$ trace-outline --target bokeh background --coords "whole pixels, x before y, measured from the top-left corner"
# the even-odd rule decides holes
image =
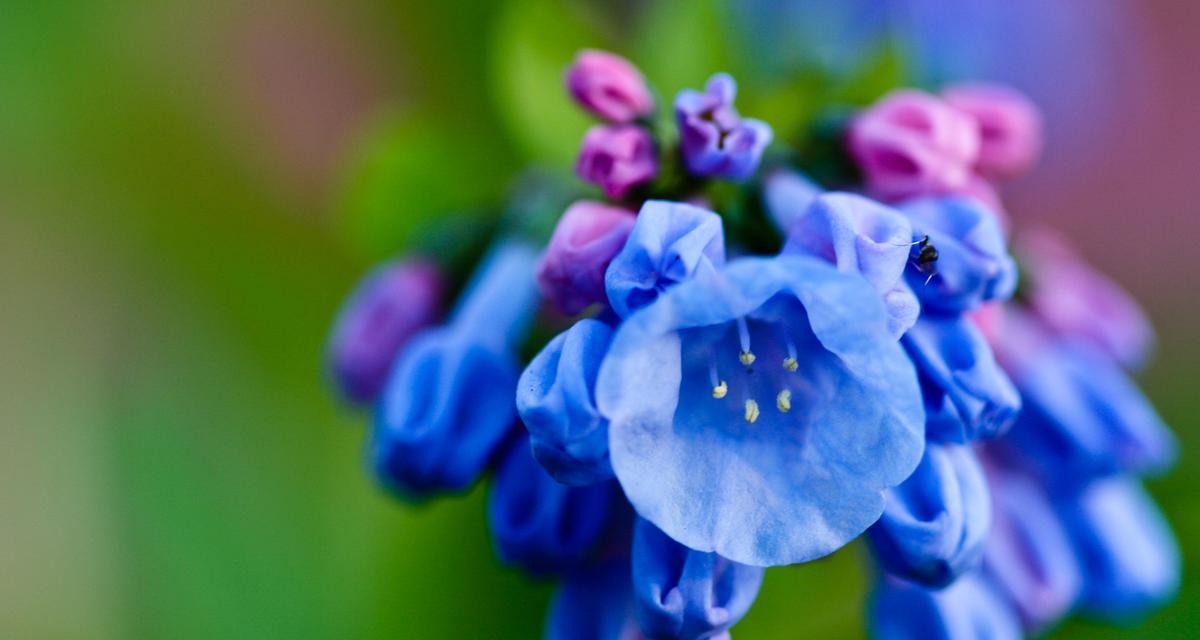
[[[1200,140],[1194,106],[1200,102],[1200,4],[1170,0],[926,0],[727,2],[669,0],[440,2],[383,0],[2,2],[0,18],[0,637],[18,638],[537,638],[549,587],[496,564],[483,525],[483,489],[427,506],[402,506],[376,489],[360,466],[363,418],[335,403],[320,369],[325,332],[343,294],[369,265],[422,238],[440,213],[495,203],[516,167],[531,163],[569,165],[587,119],[571,109],[560,89],[561,70],[580,46],[608,47],[634,58],[666,97],[724,68],[742,79],[746,113],[801,124],[826,90],[902,73],[925,84],[966,76],[1009,80],[1029,92],[1047,108],[1051,145],[1039,170],[1007,194],[1016,219],[1057,225],[1075,238],[1088,256],[1143,299],[1160,332],[1159,356],[1144,378],[1145,389],[1183,441],[1183,455],[1172,475],[1150,483],[1181,538],[1186,564],[1183,590],[1173,604],[1131,629],[1071,621],[1053,637],[1191,638],[1200,622],[1200,505],[1198,357]],[[853,546],[824,561],[769,572],[762,596],[736,632],[739,638],[860,637],[865,572],[861,549]],[[871,61],[881,39],[905,56]]]

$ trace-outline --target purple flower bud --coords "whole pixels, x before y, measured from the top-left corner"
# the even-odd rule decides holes
[[[946,102],[975,120],[981,138],[976,170],[990,178],[1012,178],[1024,173],[1035,163],[1042,149],[1042,118],[1036,106],[1020,92],[1002,85],[979,84],[953,86],[942,94]]]
[[[353,402],[370,403],[377,396],[400,348],[420,329],[436,321],[443,291],[442,277],[434,263],[419,259],[390,262],[374,269],[359,285],[343,306],[335,323],[328,347],[329,365],[333,376],[345,397]]]
[[[592,303],[605,301],[605,271],[615,255],[621,250],[632,229],[636,216],[629,210],[592,201],[578,201],[570,206],[559,221],[539,266],[537,276],[543,298],[552,301],[564,314],[575,315]]]
[[[1139,368],[1153,347],[1154,337],[1148,320],[1136,301],[1118,285],[1086,264],[1059,235],[1045,228],[1023,235],[1020,241],[1020,254],[1029,271],[1029,302],[1034,312],[1052,332],[1064,337],[1079,338],[1100,349],[1128,368]]]
[[[698,176],[722,178],[739,181],[750,177],[758,167],[763,151],[771,141],[773,134],[770,126],[759,120],[741,118],[733,105],[737,89],[735,80],[727,74],[716,74],[709,79],[704,92],[685,90],[679,93],[675,102],[676,119],[680,130],[683,159],[689,172]]]
[[[649,133],[643,128],[633,125],[598,125],[591,128],[585,135],[575,171],[583,180],[600,186],[608,198],[620,199],[633,187],[651,180],[658,174],[658,163],[655,145]]]
[[[864,172],[868,189],[877,197],[892,201],[917,196],[957,193],[967,188],[973,176],[973,168],[979,156],[980,138],[977,125],[970,116],[955,109],[937,97],[916,90],[901,90],[890,94],[855,118],[850,127],[848,143],[851,152]]]
[[[616,123],[627,123],[652,113],[655,105],[642,75],[635,66],[625,59],[612,53],[596,50],[582,50],[566,73],[567,89],[579,104],[601,118]]]

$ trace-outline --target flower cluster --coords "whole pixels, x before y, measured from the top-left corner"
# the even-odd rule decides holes
[[[373,273],[345,306],[330,343],[330,369],[347,397],[372,405],[374,425],[367,445],[370,470],[383,486],[409,501],[466,489],[491,472],[488,519],[500,559],[560,585],[546,623],[547,638],[723,638],[754,604],[766,568],[812,561],[863,537],[879,570],[869,618],[878,638],[1006,638],[1039,631],[1076,608],[1120,616],[1140,612],[1173,593],[1179,560],[1169,529],[1136,479],[1170,465],[1175,441],[1128,376],[1144,359],[1152,341],[1147,322],[1129,298],[1048,233],[1030,234],[1022,252],[1022,294],[996,184],[1030,168],[1042,144],[1037,109],[1013,90],[989,86],[953,86],[939,96],[905,89],[890,94],[849,121],[843,153],[865,176],[860,190],[828,191],[804,176],[808,167],[763,159],[773,130],[735,110],[736,84],[728,74],[712,75],[703,91],[684,90],[674,100],[676,132],[656,125],[654,93],[635,66],[610,52],[584,51],[567,70],[565,86],[578,105],[604,121],[585,133],[575,172],[601,190],[566,202],[548,241],[515,231],[501,235],[467,280],[453,310],[435,327],[444,276],[428,262],[400,262]],[[746,227],[779,240],[774,251],[748,240]],[[548,335],[526,363],[517,356],[537,335]],[[554,308],[530,334],[539,298]],[[736,228],[722,210],[740,212]]]

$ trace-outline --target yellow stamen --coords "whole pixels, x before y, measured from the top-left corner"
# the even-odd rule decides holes
[[[728,388],[726,382],[722,380],[719,384],[713,387],[712,392],[712,397],[716,399],[723,399],[727,394]]]
[[[796,358],[792,357],[788,357],[784,359],[782,364],[783,368],[789,372],[796,372],[798,368],[798,362]]]
[[[745,400],[745,412],[744,419],[749,423],[753,424],[758,419],[760,411],[757,402],[752,399]]]
[[[779,392],[776,399],[776,405],[779,411],[786,413],[790,411],[791,405],[790,398],[791,400],[791,391],[786,389]]]
[[[739,354],[739,360],[743,365],[749,367],[756,359],[756,355],[749,351],[741,351]]]

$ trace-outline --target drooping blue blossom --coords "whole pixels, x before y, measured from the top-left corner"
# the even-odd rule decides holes
[[[1083,572],[1082,606],[1091,614],[1106,618],[1126,621],[1141,615],[1170,599],[1178,591],[1181,568],[1179,547],[1162,513],[1138,481],[1129,477],[1119,476],[1093,482],[1077,496],[1061,501],[1057,505]]]
[[[902,279],[908,261],[911,246],[912,228],[908,220],[896,210],[859,195],[834,192],[815,196],[802,213],[792,216],[782,253],[814,256],[834,264],[839,271],[861,274],[882,295],[888,314],[889,333],[898,338],[915,323],[921,308],[916,298]],[[804,198],[796,193],[797,201]]]
[[[528,439],[522,437],[511,445],[496,473],[488,498],[488,521],[493,540],[499,556],[503,561],[520,566],[533,574],[561,573],[580,565],[596,547],[609,524],[609,519],[616,498],[614,483],[603,483],[582,487],[572,487],[555,482],[533,457]]]
[[[1017,416],[1021,406],[1021,398],[1009,378],[999,366],[989,345],[975,324],[964,316],[924,314],[901,341],[916,366],[925,404],[927,437],[932,441],[965,443],[982,438],[992,438],[1003,432]]]
[[[625,246],[612,260],[605,275],[606,293],[612,309],[623,318],[654,300],[671,285],[696,277],[709,278],[725,263],[725,245],[720,215],[686,203],[650,200],[643,205]]]
[[[944,589],[933,589],[894,578],[882,577],[872,597],[870,616],[871,636],[878,640],[1020,640],[1023,636],[1019,619],[1004,598],[998,594],[989,582],[976,574],[969,574],[960,578]]]
[[[703,92],[688,90],[681,91],[676,98],[675,105],[676,120],[680,131],[681,151],[685,165],[690,173],[703,177],[714,177],[738,181],[748,179],[757,169],[764,150],[771,141],[773,133],[769,125],[759,120],[741,117],[733,105],[737,90],[737,83],[729,74],[719,73],[709,79]]]
[[[993,464],[988,471],[994,509],[992,531],[988,538],[984,554],[984,574],[1013,605],[1027,629],[1040,630],[1052,624],[1068,612],[1076,603],[1082,588],[1081,569],[1071,546],[1071,541],[1045,490],[1034,478],[1018,471],[1003,469]]]
[[[1015,262],[1007,251],[1005,237],[996,214],[975,199],[960,197],[921,198],[900,206],[912,223],[915,241],[927,236],[937,251],[938,257],[932,274],[916,269],[909,269],[909,281],[925,309],[942,313],[957,313],[977,309],[984,301],[1008,299],[1015,289],[1017,276]]]
[[[646,640],[634,615],[629,557],[619,556],[606,559],[595,565],[582,567],[567,576],[551,601],[545,624],[545,640]]]
[[[530,245],[508,240],[495,247],[479,266],[447,325],[429,329],[415,336],[399,356],[375,410],[374,426],[368,447],[368,461],[379,480],[387,487],[405,496],[420,497],[434,491],[460,491],[475,482],[502,440],[509,434],[517,417],[513,403],[518,371],[512,349],[523,337],[534,310],[537,297],[534,269],[538,253]]]
[[[883,516],[868,531],[876,557],[890,574],[929,586],[942,587],[978,565],[991,524],[991,504],[986,478],[975,453],[969,446],[927,444],[924,457],[914,473],[900,485],[888,491]]]
[[[550,341],[522,373],[517,388],[516,407],[529,433],[535,458],[559,482],[574,485],[585,485],[611,478],[613,474],[608,454],[608,421],[597,409],[594,396],[595,381],[612,337],[612,328],[600,320],[584,319]]]
[[[710,552],[697,551],[683,546],[640,517],[635,523],[632,551],[632,574],[636,614],[645,633],[654,638],[682,640],[727,637],[727,631],[745,615],[756,598],[763,579],[764,569],[737,563]]]
[[[906,478],[920,461],[923,445],[923,413],[914,368],[887,329],[887,315],[877,291],[860,275],[843,273],[827,263],[807,256],[784,255],[773,258],[745,258],[730,264],[710,278],[695,278],[671,287],[620,325],[598,376],[596,404],[609,419],[610,460],[621,486],[638,513],[681,544],[746,564],[765,566],[806,561],[832,552],[862,533],[883,512],[883,492]]]
[[[1024,407],[1016,423],[999,445],[1007,457],[1037,471],[1044,481],[1057,485],[1079,485],[1101,475],[1117,473],[1151,473],[1165,470],[1174,460],[1177,441],[1146,398],[1115,360],[1083,341],[1049,335],[1028,314],[1012,308],[1004,317],[1005,339],[998,344],[1001,358],[1023,398]]]

